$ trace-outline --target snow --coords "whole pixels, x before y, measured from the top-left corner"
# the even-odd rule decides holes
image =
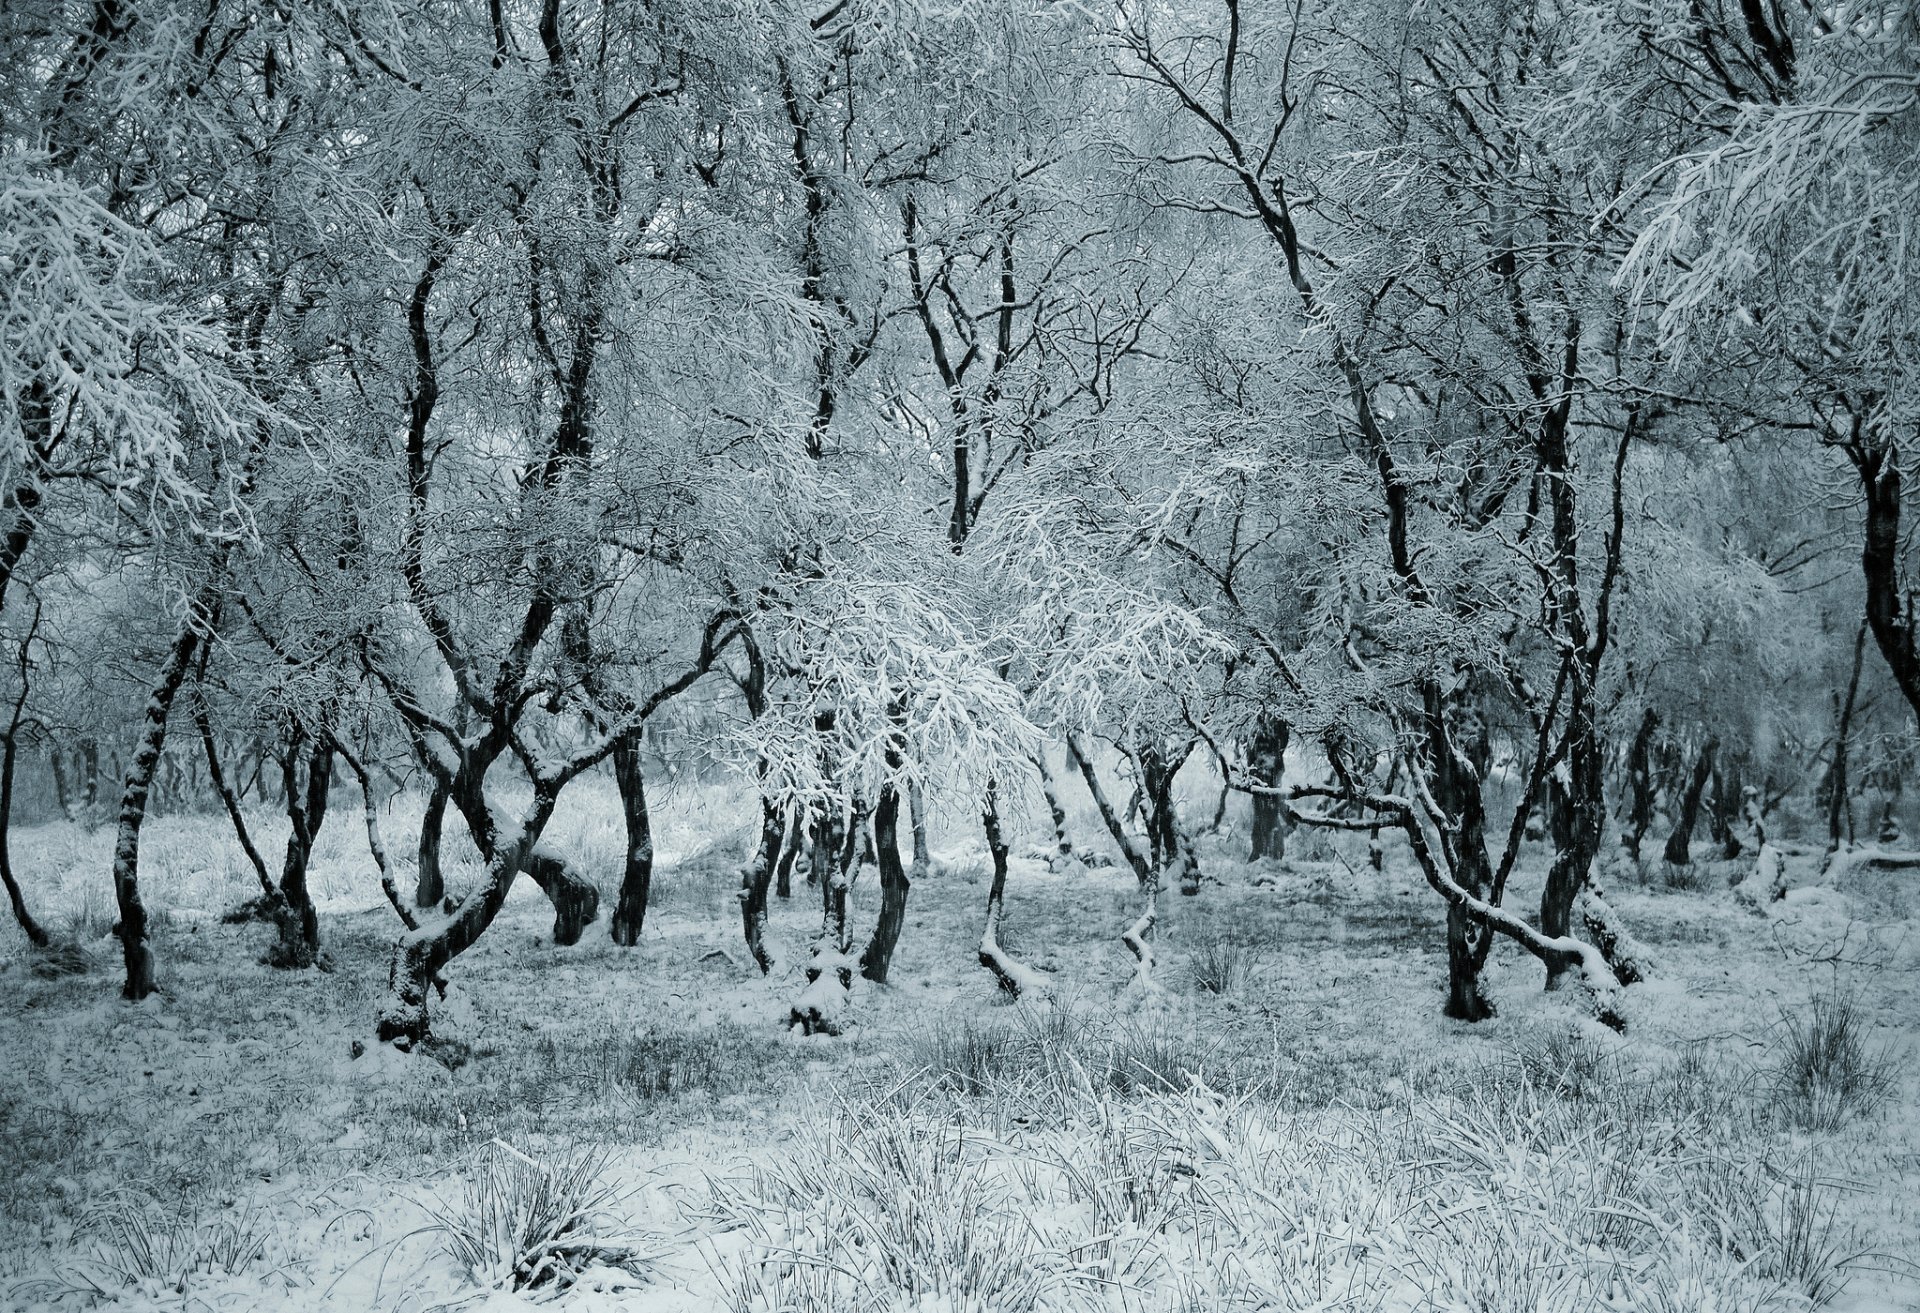
[[[945,1271],[1014,1283],[1001,1251],[1046,1277],[1038,1308],[1121,1307],[1073,1274],[1135,1288],[1125,1307],[1256,1307],[1264,1289],[1337,1308],[1462,1308],[1507,1277],[1487,1267],[1496,1251],[1516,1270],[1583,1272],[1595,1256],[1666,1285],[1683,1307],[1797,1308],[1791,1284],[1762,1299],[1707,1242],[1703,1213],[1665,1185],[1705,1155],[1744,1181],[1815,1161],[1845,1251],[1904,1256],[1920,1250],[1920,1082],[1903,1062],[1889,1110],[1832,1132],[1712,1121],[1695,1149],[1638,1148],[1636,1123],[1545,1092],[1516,1104],[1486,1098],[1490,1075],[1572,1054],[1607,1079],[1657,1083],[1701,1051],[1719,1074],[1703,1093],[1760,1116],[1782,1016],[1839,979],[1858,991],[1875,1043],[1911,1046],[1920,1005],[1920,926],[1879,893],[1811,883],[1818,856],[1783,856],[1792,893],[1757,916],[1723,888],[1673,893],[1608,872],[1613,911],[1656,952],[1661,974],[1625,991],[1625,1037],[1586,1021],[1576,998],[1542,993],[1538,967],[1503,944],[1488,972],[1499,1017],[1470,1027],[1439,1017],[1444,961],[1439,904],[1395,849],[1384,873],[1366,868],[1359,838],[1333,862],[1246,866],[1236,840],[1201,841],[1209,884],[1199,897],[1162,896],[1151,1007],[1127,992],[1136,967],[1119,937],[1139,914],[1139,887],[1124,865],[1049,873],[1042,861],[1013,860],[1002,932],[1007,950],[1053,980],[1053,998],[1009,1006],[976,959],[988,886],[979,852],[944,844],[951,874],[916,882],[890,987],[854,979],[841,1038],[796,1037],[785,1026],[820,918],[817,890],[772,902],[773,976],[743,968],[733,887],[738,852],[711,837],[719,812],[692,802],[662,806],[659,898],[639,947],[619,950],[597,925],[578,947],[554,948],[538,890],[517,889],[499,923],[450,969],[450,997],[434,1006],[437,1060],[366,1042],[396,922],[348,825],[330,826],[314,875],[336,971],[286,974],[255,963],[268,931],[207,916],[248,893],[245,865],[224,865],[224,841],[156,827],[153,890],[164,996],[134,1008],[112,999],[110,940],[90,976],[42,981],[3,943],[0,1089],[8,1179],[0,1187],[0,1306],[13,1310],[387,1310],[560,1308],[612,1313],[839,1306],[773,1259],[791,1253],[854,1270],[876,1309],[984,1308],[951,1281],[906,1290],[880,1259],[885,1244],[934,1245]],[[635,1271],[599,1264],[565,1292],[480,1290],[443,1248],[432,1218],[461,1199],[475,1153],[497,1138],[547,1163],[589,1146],[607,1150],[619,1230],[658,1241],[659,1259]],[[182,1282],[125,1282],[108,1271],[116,1207],[211,1246],[236,1228],[260,1246],[234,1273],[203,1263]],[[1010,1059],[1007,1093],[965,1098],[928,1089],[928,1043],[969,1035],[1081,1034],[1072,1063]],[[1585,1183],[1617,1171],[1673,1211],[1671,1228],[1626,1250],[1556,1248]],[[1186,985],[1187,946],[1228,929],[1257,945],[1250,982],[1234,996],[1206,996]],[[15,836],[22,863],[77,906],[91,839],[62,825]],[[1862,1263],[1829,1309],[1865,1313],[1920,1306],[1920,1284],[1901,1262]],[[588,789],[568,857],[611,887],[625,840]],[[1087,1086],[1108,1052],[1134,1056],[1167,1046],[1174,1087],[1114,1093]],[[1129,1214],[1097,1181],[1130,1182],[1165,1213]],[[851,899],[856,939],[871,922],[879,889],[863,879]],[[1523,860],[1509,901],[1525,907],[1544,864]],[[1532,1131],[1489,1139],[1515,1116]]]

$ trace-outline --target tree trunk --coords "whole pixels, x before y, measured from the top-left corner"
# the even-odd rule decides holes
[[[911,829],[912,855],[911,878],[917,880],[925,877],[931,869],[928,824],[922,787],[916,779],[907,785],[908,811]]]
[[[32,945],[41,951],[51,947],[51,937],[30,913],[11,865],[10,848],[10,825],[16,766],[17,742],[24,707],[28,694],[28,645],[32,640],[32,634],[22,644],[20,657],[21,681],[10,724],[0,744],[0,875],[17,922]]]
[[[789,807],[787,817],[781,824],[782,837],[776,848],[776,877],[775,894],[781,898],[790,898],[792,890],[791,878],[793,870],[805,846],[806,834],[805,820],[807,812],[805,806],[796,804]]]
[[[421,824],[417,860],[416,889],[414,895],[415,905],[421,907],[438,907],[446,895],[440,859],[443,830],[450,794],[450,782],[436,778],[428,797]]]
[[[1433,796],[1453,833],[1453,881],[1473,899],[1485,898],[1493,874],[1487,853],[1482,778],[1474,760],[1485,750],[1477,716],[1470,719],[1464,742],[1456,742],[1445,695],[1431,685],[1424,694]],[[1448,994],[1443,1014],[1459,1021],[1477,1022],[1494,1016],[1494,1008],[1482,991],[1480,977],[1486,956],[1488,928],[1471,915],[1466,905],[1449,902],[1447,931],[1448,961]]]
[[[273,882],[264,859],[254,844],[245,822],[240,802],[223,771],[204,696],[196,690],[192,704],[194,720],[200,735],[212,786],[223,805],[244,854],[255,871],[264,896],[270,897],[275,892]]]
[[[1641,861],[1643,839],[1652,822],[1654,802],[1657,790],[1653,767],[1653,749],[1654,739],[1661,722],[1659,714],[1653,708],[1646,708],[1627,759],[1632,802],[1629,829],[1626,838],[1626,845],[1635,863]]]
[[[1834,748],[1828,776],[1827,817],[1829,840],[1822,871],[1829,866],[1845,840],[1849,820],[1851,723],[1855,712],[1862,667],[1866,625],[1857,632],[1850,677],[1844,697],[1837,706]]]
[[[113,878],[119,914],[118,930],[125,967],[124,998],[138,1002],[148,997],[155,988],[153,955],[148,940],[148,918],[138,884],[139,840],[155,769],[163,749],[172,705],[193,663],[214,609],[214,589],[210,584],[195,598],[174,639],[147,702],[122,792],[113,862]],[[89,739],[88,745],[97,764],[97,746]]]
[[[56,744],[50,744],[48,753],[59,811],[69,822],[75,818],[75,806],[64,762],[63,750]]]
[[[536,882],[552,903],[555,915],[552,933],[556,946],[570,946],[579,942],[587,927],[597,918],[600,898],[598,887],[572,870],[563,859],[550,850],[535,847],[524,860],[524,872]]]
[[[837,1035],[842,1031],[851,987],[853,962],[848,952],[850,945],[847,910],[850,864],[843,865],[840,859],[843,849],[850,853],[853,846],[841,810],[828,801],[818,808],[812,839],[813,861],[822,889],[822,926],[805,972],[806,985],[790,1009],[790,1024],[805,1034]]]
[[[1691,836],[1698,821],[1702,798],[1711,775],[1718,744],[1715,737],[1709,736],[1696,761],[1692,777],[1683,798],[1679,818],[1665,845],[1664,856],[1668,863],[1678,866],[1689,865]]]
[[[613,755],[614,770],[622,802],[627,844],[622,884],[610,927],[611,937],[616,944],[631,947],[639,941],[648,905],[654,855],[639,743],[637,739],[616,749]]]
[[[983,814],[983,825],[993,868],[985,921],[978,952],[979,963],[993,974],[1000,989],[1015,999],[1026,993],[1043,993],[1047,985],[1046,977],[1020,962],[999,943],[999,934],[1004,915],[1004,901],[1009,863],[1009,853],[997,807],[997,783],[989,779]]]
[[[515,834],[503,842],[491,842],[486,878],[457,904],[449,916],[406,933],[396,944],[390,963],[388,995],[375,1023],[378,1040],[409,1050],[429,1034],[428,993],[445,966],[475,942],[497,915],[512,884],[529,860],[552,811],[558,795],[536,788],[532,807]]]
[[[1068,830],[1066,813],[1059,792],[1057,782],[1048,765],[1044,747],[1033,759],[1039,774],[1055,837],[1056,852],[1050,863],[1056,870],[1074,860],[1075,854]]]
[[[882,899],[878,921],[873,935],[861,959],[861,975],[876,983],[886,983],[892,958],[902,930],[911,884],[901,859],[897,831],[900,808],[900,790],[889,782],[882,788],[873,818],[876,852]]]
[[[1290,727],[1286,721],[1270,715],[1261,715],[1252,738],[1247,767],[1252,784],[1278,789],[1284,773],[1284,757],[1289,744]],[[1252,796],[1252,831],[1249,861],[1281,861],[1284,857],[1288,828],[1287,812],[1282,798],[1275,793],[1255,792]]]
[[[327,812],[333,768],[333,747],[323,736],[310,744],[305,732],[296,725],[282,768],[291,831],[286,847],[278,889],[280,905],[278,909],[279,942],[266,960],[269,965],[293,970],[315,965],[318,959],[317,913],[309,893],[307,877],[313,847]],[[299,763],[304,754],[306,767],[302,781]]]
[[[763,797],[761,837],[754,858],[743,870],[739,898],[741,904],[743,935],[750,954],[763,974],[770,974],[773,959],[765,944],[765,933],[768,911],[767,895],[776,865],[782,862],[790,866],[793,851],[797,846],[796,835],[783,845],[783,833],[786,829],[779,807]]]

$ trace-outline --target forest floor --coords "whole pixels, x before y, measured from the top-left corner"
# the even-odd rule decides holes
[[[916,888],[889,986],[858,985],[847,1036],[799,1038],[783,1026],[820,907],[805,884],[773,909],[774,974],[747,966],[733,893],[749,815],[720,790],[692,788],[662,804],[657,896],[639,947],[612,946],[601,920],[576,947],[552,946],[548,905],[525,883],[481,942],[452,966],[434,1056],[349,1052],[369,1034],[395,929],[345,805],[324,832],[313,876],[333,969],[286,973],[257,964],[270,929],[221,922],[251,882],[222,826],[203,818],[152,821],[144,860],[163,994],[137,1007],[118,1000],[105,831],[60,823],[16,832],[14,861],[47,921],[89,943],[90,973],[43,980],[9,924],[0,949],[0,1309],[371,1310],[746,1310],[1283,1309],[1652,1311],[1920,1309],[1920,872],[1853,868],[1826,885],[1800,860],[1793,893],[1761,914],[1735,904],[1724,867],[1701,864],[1696,891],[1611,877],[1612,901],[1656,955],[1657,978],[1628,990],[1625,1037],[1583,1020],[1575,996],[1541,992],[1539,967],[1503,944],[1488,971],[1499,1017],[1472,1027],[1439,1016],[1444,963],[1438,902],[1395,855],[1375,874],[1359,848],[1306,841],[1279,867],[1241,863],[1243,836],[1204,840],[1205,890],[1163,899],[1158,992],[1139,996],[1118,935],[1137,910],[1130,875],[1015,860],[1004,943],[1056,982],[1052,999],[1009,1005],[974,958],[986,891],[984,854],[956,846]],[[530,1200],[579,1214],[555,1254],[578,1279],[515,1292],[502,1217]],[[1848,1003],[1860,1061],[1811,1094],[1791,1066],[1815,1001]],[[614,800],[583,788],[553,829],[580,868],[610,879],[623,844]],[[870,870],[854,891],[863,934],[878,895]],[[410,852],[405,798],[392,809],[390,848]]]

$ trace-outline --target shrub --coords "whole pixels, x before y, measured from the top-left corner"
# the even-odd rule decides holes
[[[1216,932],[1202,937],[1195,943],[1189,958],[1189,970],[1193,985],[1200,992],[1219,996],[1236,995],[1245,989],[1260,958],[1259,950],[1247,941]]]
[[[1774,1093],[1797,1123],[1807,1129],[1832,1131],[1852,1117],[1872,1115],[1884,1105],[1892,1093],[1895,1069],[1887,1050],[1870,1046],[1863,1033],[1865,1024],[1856,995],[1836,989],[1815,996],[1806,1010],[1784,1014],[1774,1074]]]
[[[483,1287],[521,1291],[545,1287],[568,1288],[588,1265],[608,1265],[644,1276],[652,1261],[637,1244],[614,1233],[609,1213],[619,1194],[606,1178],[608,1159],[605,1152],[586,1151],[556,1163],[541,1162],[496,1139],[484,1147],[454,1206],[430,1210],[446,1251]]]

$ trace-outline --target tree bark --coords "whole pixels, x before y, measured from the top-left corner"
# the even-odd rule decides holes
[[[765,943],[765,932],[768,913],[768,890],[777,862],[790,864],[796,843],[791,839],[783,845],[783,833],[786,828],[778,805],[762,797],[762,823],[760,839],[754,858],[743,868],[741,886],[738,896],[741,904],[743,936],[751,956],[763,974],[770,974],[773,959]]]
[[[613,764],[622,805],[627,843],[622,883],[610,927],[611,937],[616,944],[630,948],[639,941],[649,901],[654,852],[642,767],[640,742],[636,739],[613,752]]]
[[[1067,824],[1067,816],[1061,799],[1057,782],[1048,765],[1044,748],[1032,758],[1038,771],[1054,834],[1056,851],[1050,864],[1057,869],[1074,860],[1075,855]]]
[[[1485,898],[1493,876],[1486,841],[1482,777],[1475,758],[1484,750],[1477,717],[1472,720],[1466,743],[1457,740],[1445,694],[1430,686],[1423,693],[1433,796],[1450,829],[1452,879],[1473,901]],[[1488,933],[1485,923],[1471,914],[1470,903],[1449,901],[1447,930],[1448,992],[1444,1015],[1472,1023],[1493,1017],[1495,1009],[1482,990],[1480,976],[1486,957],[1484,938]]]
[[[22,641],[19,652],[19,687],[8,726],[0,746],[0,881],[4,881],[7,895],[17,922],[35,949],[45,950],[51,947],[51,937],[30,913],[11,864],[10,843],[11,810],[14,790],[18,739],[30,686],[30,647],[38,627],[39,615],[36,607],[33,627]],[[4,580],[0,580],[0,591],[4,591]]]
[[[278,888],[279,900],[276,917],[280,940],[265,960],[270,965],[291,970],[316,965],[319,949],[316,911],[306,881],[312,850],[327,811],[332,776],[333,750],[325,735],[310,740],[302,728],[294,726],[282,769],[291,832],[286,846]],[[304,777],[299,767],[304,757]]]
[[[1284,770],[1284,759],[1290,736],[1290,727],[1285,720],[1269,715],[1261,715],[1252,737],[1247,768],[1252,782],[1270,789],[1279,788]],[[1254,792],[1252,798],[1252,829],[1249,861],[1284,859],[1288,825],[1287,809],[1278,793]]]
[[[1711,775],[1718,744],[1715,737],[1709,736],[1696,761],[1692,777],[1682,801],[1679,818],[1665,845],[1664,854],[1665,860],[1672,865],[1683,866],[1690,864],[1690,845],[1692,833],[1698,822],[1702,798]]]
[[[1632,807],[1626,845],[1635,863],[1641,860],[1644,837],[1652,822],[1654,802],[1657,790],[1653,769],[1653,742],[1661,722],[1659,713],[1647,707],[1629,753],[1628,773],[1632,799]]]
[[[1828,846],[1822,869],[1829,866],[1846,839],[1849,818],[1851,725],[1855,711],[1862,668],[1866,626],[1862,625],[1856,637],[1850,675],[1844,698],[1837,707],[1834,749],[1828,776],[1827,816]]]
[[[897,833],[901,797],[898,787],[889,782],[882,787],[873,818],[877,865],[882,897],[880,913],[874,933],[861,959],[861,975],[876,983],[885,983],[904,922],[911,884],[901,858]]]
[[[212,786],[223,805],[244,854],[255,871],[264,896],[271,896],[275,891],[266,863],[254,843],[245,822],[240,802],[223,771],[204,695],[196,689],[192,704],[193,719],[199,732]]]
[[[547,849],[535,847],[524,861],[524,872],[536,882],[552,903],[555,915],[552,934],[556,946],[570,946],[578,943],[589,925],[597,918],[600,898],[598,887],[574,872],[559,855]],[[648,871],[650,879],[650,856]]]
[[[790,808],[790,818],[783,824],[784,840],[777,845],[777,871],[776,896],[790,899],[792,890],[791,879],[793,870],[805,846],[807,808],[803,805],[794,804]]]
[[[154,963],[148,935],[148,918],[139,887],[138,873],[141,830],[154,775],[165,741],[172,706],[212,622],[216,593],[214,584],[207,584],[196,596],[179,628],[147,701],[122,792],[113,860],[113,878],[119,914],[117,933],[122,945],[125,974],[122,997],[136,1002],[145,1000],[155,989]]]
[[[450,787],[447,781],[436,778],[430,791],[422,818],[418,848],[414,903],[420,907],[438,907],[443,901],[446,894],[440,859],[444,823],[450,796]]]
[[[997,807],[997,783],[989,779],[983,812],[983,826],[993,869],[982,936],[978,951],[979,963],[992,973],[1000,990],[1017,999],[1024,994],[1044,992],[1048,983],[1045,976],[1020,962],[998,940],[1004,917],[1004,901],[1009,865],[1009,852]]]

